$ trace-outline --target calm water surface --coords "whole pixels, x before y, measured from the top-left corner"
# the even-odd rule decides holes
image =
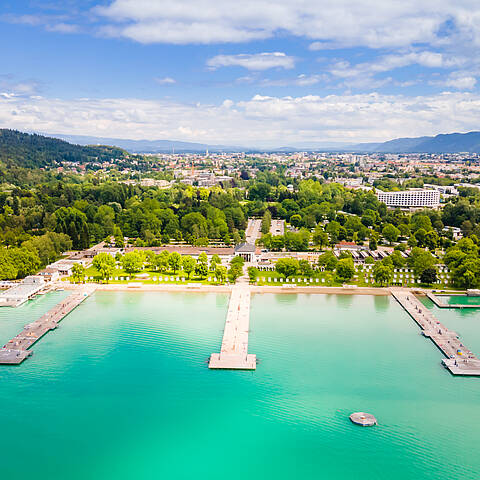
[[[393,299],[381,297],[317,295],[257,295],[252,298],[250,349],[260,359],[257,372],[209,371],[205,363],[210,353],[219,351],[228,300],[226,294],[102,293],[89,298],[62,322],[59,329],[50,333],[33,347],[35,354],[19,367],[0,367],[0,453],[2,476],[22,478],[28,474],[37,480],[57,478],[80,479],[293,479],[480,479],[480,414],[480,379],[453,377],[440,366],[441,354],[432,343],[420,336],[418,328]],[[65,295],[60,291],[15,309],[0,308],[0,342],[4,343],[25,324],[43,313]],[[464,342],[480,353],[480,312],[436,311],[443,322],[469,339]],[[350,423],[348,414],[359,409],[375,413],[380,426],[365,430]]]

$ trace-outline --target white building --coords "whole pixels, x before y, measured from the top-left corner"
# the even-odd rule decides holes
[[[424,207],[437,208],[440,203],[440,192],[436,190],[431,190],[413,189],[407,191],[389,192],[385,192],[377,190],[376,194],[379,201],[385,203],[389,207],[411,208]]]

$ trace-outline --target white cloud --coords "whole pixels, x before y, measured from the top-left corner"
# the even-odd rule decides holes
[[[67,100],[38,97],[12,96],[7,92],[0,94],[0,126],[24,130],[139,139],[148,138],[265,146],[274,146],[316,141],[377,141],[406,136],[432,135],[442,132],[477,130],[480,113],[480,95],[466,92],[445,93],[421,97],[412,97],[374,94],[289,97],[255,96],[247,101],[235,102],[229,99],[217,105],[189,104],[170,101],[157,101],[134,99],[81,99]]]
[[[161,78],[155,78],[155,82],[160,85],[171,85],[176,83],[176,80],[170,77],[165,77]]]
[[[61,22],[59,23],[46,25],[45,29],[52,32],[65,33],[76,33],[80,31],[80,29],[78,25]]]
[[[259,71],[277,67],[279,68],[290,69],[295,67],[295,59],[281,52],[263,52],[265,53],[249,54],[227,55],[218,55],[209,59],[206,65],[213,69],[216,69],[220,67],[239,66],[251,70]]]
[[[443,85],[457,89],[462,90],[472,90],[475,86],[477,82],[476,78],[472,75],[467,72],[452,72],[443,83]]]
[[[460,38],[465,45],[480,45],[480,3],[476,0],[335,0],[304,0],[300,1],[284,0],[166,0],[113,0],[107,5],[98,6],[94,11],[110,24],[105,32],[145,43],[200,43],[243,42],[258,39],[272,38],[280,32],[341,46],[365,46],[373,48],[410,46],[416,44],[448,44],[452,38],[458,43]],[[312,43],[311,49],[323,48],[324,43]],[[444,26],[448,23],[450,27],[448,35]]]

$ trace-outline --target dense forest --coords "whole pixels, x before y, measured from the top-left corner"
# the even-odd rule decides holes
[[[71,144],[59,139],[33,134],[29,134],[7,129],[0,129],[0,161],[8,168],[12,166],[17,166],[27,168],[39,168],[59,164],[62,162],[77,162],[81,163],[94,162],[101,162],[124,158],[128,156],[128,153],[120,148],[108,146],[83,146]]]

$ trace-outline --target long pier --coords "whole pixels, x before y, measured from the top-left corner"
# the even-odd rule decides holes
[[[250,311],[250,290],[248,284],[238,284],[233,287],[229,303],[220,353],[213,353],[210,358],[209,364],[209,368],[214,369],[231,369],[256,370],[256,355],[252,354],[248,354],[248,342]]]
[[[444,308],[463,309],[476,308],[480,308],[480,304],[476,305],[470,304],[449,304],[445,303],[436,295],[430,292],[427,292],[426,295],[438,308]]]
[[[7,343],[0,350],[0,364],[13,364],[17,365],[23,362],[29,356],[34,352],[28,349],[49,331],[57,328],[59,322],[89,296],[95,289],[95,287],[87,287],[79,291],[71,294],[37,320],[25,326],[21,332]]]
[[[446,327],[434,317],[434,315],[423,305],[411,291],[399,290],[391,289],[392,296],[393,296],[422,329],[422,335],[431,339],[447,358],[442,359],[443,364],[453,375],[474,376],[480,376],[480,359],[465,346],[460,341],[457,334]]]

